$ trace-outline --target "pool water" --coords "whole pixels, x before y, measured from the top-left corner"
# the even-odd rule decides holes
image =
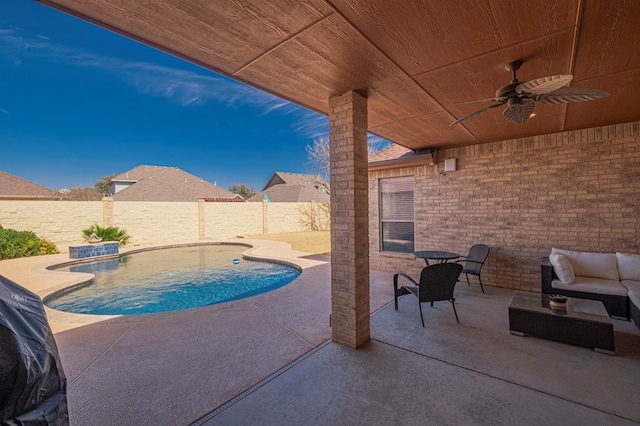
[[[153,313],[180,310],[209,305],[244,298],[274,290],[291,282],[300,275],[300,271],[292,267],[274,263],[242,259],[242,253],[248,247],[235,245],[206,245],[163,249],[141,252],[119,258],[79,264],[56,269],[62,271],[94,273],[95,279],[87,284],[45,299],[45,304],[51,308],[68,312],[101,315],[124,315]]]

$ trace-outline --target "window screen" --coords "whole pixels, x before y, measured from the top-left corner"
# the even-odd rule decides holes
[[[403,177],[399,178],[388,178],[380,180],[380,211],[381,247],[382,251],[401,252],[405,252],[409,253],[414,251],[414,181],[413,177]]]

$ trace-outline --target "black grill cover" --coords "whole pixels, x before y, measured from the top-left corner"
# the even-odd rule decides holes
[[[66,393],[66,379],[52,332],[46,318],[42,302],[39,297],[0,275],[0,425],[69,425]]]

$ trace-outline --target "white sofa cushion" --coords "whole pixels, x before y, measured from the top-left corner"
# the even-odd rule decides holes
[[[572,284],[565,284],[558,279],[552,280],[552,287],[555,288],[582,292],[622,296],[627,296],[628,289],[617,280],[605,280],[607,279],[580,276],[576,275],[575,282]]]
[[[606,280],[619,280],[619,277],[616,254],[612,253],[605,253],[585,252],[562,249],[552,248],[552,253],[558,253],[564,255],[570,262],[576,276],[599,278]]]
[[[631,280],[640,281],[640,254],[636,254],[622,253],[617,252],[616,255],[618,266],[619,274],[621,280]]]
[[[549,257],[549,260],[557,277],[561,280],[563,284],[573,284],[575,280],[575,274],[571,264],[567,258],[563,255],[557,252],[552,252]]]
[[[640,309],[640,281],[636,280],[622,280],[621,282],[628,290],[628,296],[631,302]]]

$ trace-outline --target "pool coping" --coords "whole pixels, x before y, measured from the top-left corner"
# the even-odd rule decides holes
[[[81,285],[93,278],[93,274],[78,272],[65,272],[48,269],[56,266],[85,263],[88,259],[68,259],[68,252],[62,254],[3,260],[0,264],[0,273],[38,296],[43,300],[68,288]],[[292,283],[306,276],[305,271],[315,266],[328,263],[328,258],[324,260],[314,259],[312,254],[292,250],[291,245],[283,242],[268,240],[254,240],[247,238],[236,238],[234,239],[184,242],[171,244],[156,244],[123,248],[119,254],[93,258],[89,261],[112,259],[140,252],[169,248],[210,245],[229,244],[246,246],[247,250],[243,251],[243,258],[254,260],[264,260],[287,265],[299,269],[301,273]],[[155,316],[170,314],[170,312],[134,315],[97,315],[72,313],[60,311],[45,306],[45,311],[50,325],[54,333],[113,319],[136,322],[142,319],[150,319]],[[233,300],[219,304],[233,303]]]

